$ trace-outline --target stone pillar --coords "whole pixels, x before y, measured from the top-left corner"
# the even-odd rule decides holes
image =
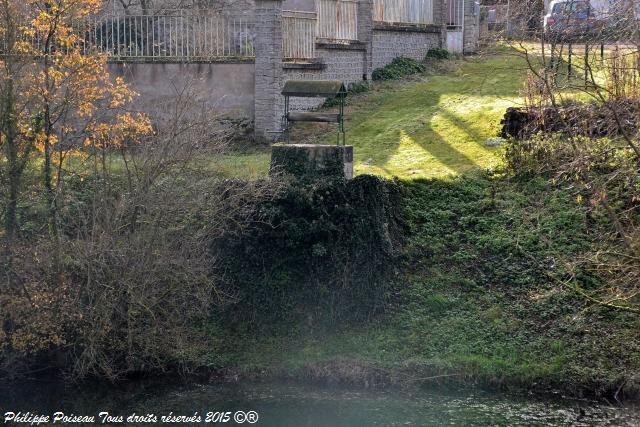
[[[353,146],[312,144],[273,144],[272,149],[272,154],[270,168],[270,175],[289,174],[301,179],[312,180],[331,178],[353,179]]]
[[[281,131],[281,87],[283,76],[282,21],[282,0],[255,0],[255,83],[254,131],[256,140],[261,141],[273,141],[278,135],[268,131]]]
[[[447,10],[448,1],[456,1],[454,0],[436,0],[433,2],[434,8],[434,13],[433,11],[434,21],[434,25],[440,26],[440,48],[447,49],[447,30],[446,26],[447,16]]]
[[[479,0],[464,0],[464,22],[463,45],[463,51],[465,54],[470,53],[474,53],[478,50],[479,32],[479,21],[480,15]]]
[[[363,55],[363,79],[370,80],[373,69],[373,0],[359,0],[357,6],[357,24],[358,40],[364,44],[366,48]]]

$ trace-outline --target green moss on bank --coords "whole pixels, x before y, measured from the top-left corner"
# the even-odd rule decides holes
[[[559,390],[572,395],[613,395],[622,387],[621,395],[637,393],[638,387],[634,374],[640,367],[640,345],[637,333],[640,322],[636,316],[589,305],[569,289],[553,279],[563,277],[564,272],[559,260],[597,249],[598,242],[591,239],[589,219],[585,211],[569,193],[555,189],[542,180],[534,180],[524,185],[510,182],[504,177],[486,174],[477,174],[453,179],[404,182],[405,216],[410,228],[402,266],[396,278],[398,295],[384,318],[373,321],[367,326],[347,326],[337,330],[328,330],[319,324],[300,322],[283,326],[280,333],[261,336],[249,331],[235,333],[230,340],[234,344],[215,356],[209,355],[208,364],[242,375],[291,377],[298,379],[366,385],[411,384],[476,384],[484,386],[544,391]]]

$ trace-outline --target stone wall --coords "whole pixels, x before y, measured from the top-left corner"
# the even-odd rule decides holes
[[[156,120],[163,120],[175,113],[176,101],[181,98],[182,103],[186,101],[192,110],[216,110],[223,114],[252,118],[254,111],[254,79],[255,67],[253,62],[227,62],[225,63],[163,63],[110,63],[107,68],[112,76],[121,76],[139,96],[134,100],[133,108],[146,113]]]
[[[366,53],[365,46],[360,44],[346,45],[335,45],[318,43],[316,51],[318,62],[314,64],[284,64],[284,72],[282,86],[286,80],[341,80],[347,85],[353,82],[362,81],[366,70],[363,63]],[[325,99],[317,98],[292,98],[291,103],[291,109],[311,109],[322,105]]]
[[[358,40],[346,44],[316,43],[316,58],[306,63],[282,63],[282,0],[256,0],[256,43],[255,126],[257,139],[273,139],[278,135],[267,132],[280,129],[284,107],[284,100],[280,93],[286,80],[341,80],[347,84],[370,79],[373,70],[384,66],[400,55],[422,61],[430,48],[446,47],[446,30],[444,26],[445,0],[437,0],[434,4],[434,25],[373,23],[373,0],[359,0],[358,5]],[[465,33],[470,39],[465,45],[465,51],[476,51],[479,14],[475,14],[473,1],[465,0],[465,18],[471,20]],[[291,110],[316,108],[323,103],[324,99],[292,99]],[[294,5],[300,10],[310,10],[311,0],[283,0],[287,10]]]
[[[423,60],[426,54],[429,49],[442,46],[442,30],[440,26],[432,25],[428,26],[394,25],[386,25],[376,24],[373,29],[372,54],[373,69],[382,67],[392,61],[395,57],[402,56],[412,58],[418,60]]]
[[[255,61],[229,61],[223,63],[147,63],[110,64],[111,73],[122,75],[141,96],[136,102],[135,108],[161,118],[171,113],[171,106],[184,90],[188,87],[193,108],[207,108],[254,118],[255,137],[260,140],[270,140],[276,137],[281,125],[284,102],[281,91],[286,80],[341,80],[347,84],[371,79],[372,71],[386,65],[399,55],[422,61],[429,49],[446,46],[446,30],[442,24],[446,13],[445,0],[435,0],[433,14],[434,24],[427,25],[378,23],[373,21],[373,0],[358,0],[357,9],[358,40],[345,43],[316,42],[316,57],[305,63],[283,63],[282,10],[315,11],[315,0],[239,0],[230,6],[222,0],[214,0],[208,3],[221,13],[231,16],[253,16],[255,36],[254,45]],[[479,14],[474,13],[474,0],[465,0],[465,53],[476,51],[479,26]],[[322,105],[323,99],[293,100],[292,109],[308,109]],[[160,15],[168,5],[181,0],[155,0],[147,4]],[[124,12],[117,1],[115,6],[111,5],[109,11]],[[195,0],[180,4],[184,6],[200,4]],[[128,12],[141,13],[140,8],[132,7]]]
[[[254,42],[256,54],[255,65],[255,103],[254,122],[255,136],[257,140],[273,140],[275,135],[271,132],[280,130],[281,110],[277,107],[282,101],[281,91],[283,70],[282,65],[283,52],[282,41],[282,0],[256,0],[255,5],[255,20],[256,36]]]
[[[473,53],[478,50],[480,27],[480,15],[479,0],[464,0],[464,23],[463,46],[463,53]]]

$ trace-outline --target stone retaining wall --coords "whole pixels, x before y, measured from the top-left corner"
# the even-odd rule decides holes
[[[442,46],[442,29],[438,26],[407,26],[375,25],[373,29],[373,41],[372,45],[373,53],[373,69],[382,67],[388,64],[396,57],[401,56],[412,58],[418,60],[423,60],[428,50],[434,48]]]

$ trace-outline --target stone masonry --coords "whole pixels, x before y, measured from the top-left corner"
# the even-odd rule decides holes
[[[442,32],[440,26],[416,27],[401,27],[382,25],[374,26],[372,47],[373,53],[373,69],[379,68],[389,63],[396,57],[401,56],[412,58],[418,60],[423,60],[428,50],[434,48],[442,46]]]
[[[473,53],[478,50],[478,46],[480,26],[480,15],[479,0],[464,0],[464,25],[463,48],[463,53]]]
[[[373,12],[373,0],[360,0],[358,3],[357,15],[358,25],[358,37],[364,48],[363,61],[362,78],[367,80],[371,79],[371,74],[373,70]]]
[[[286,80],[340,80],[347,84],[370,79],[373,70],[384,66],[400,55],[422,61],[430,48],[446,47],[445,6],[447,0],[434,0],[434,25],[392,24],[373,22],[373,0],[359,0],[357,8],[358,29],[358,40],[347,43],[316,42],[316,59],[307,63],[282,63],[282,0],[255,0],[256,35],[255,40],[255,135],[258,140],[274,141],[281,126],[284,104],[281,90]],[[474,25],[478,19],[474,14],[474,0],[465,0],[465,18],[468,29],[465,33],[465,39],[469,36],[471,40],[465,40],[465,53],[475,51],[478,25]],[[310,109],[320,106],[324,100],[317,98],[299,99],[292,100],[292,109]],[[310,0],[298,0],[307,6]]]
[[[273,135],[269,132],[280,130],[280,109],[275,107],[281,103],[281,88],[283,71],[282,60],[283,56],[282,43],[282,0],[255,0],[255,27],[256,35],[254,43],[256,52],[255,65],[255,102],[254,119],[255,139],[260,140],[273,140]]]

